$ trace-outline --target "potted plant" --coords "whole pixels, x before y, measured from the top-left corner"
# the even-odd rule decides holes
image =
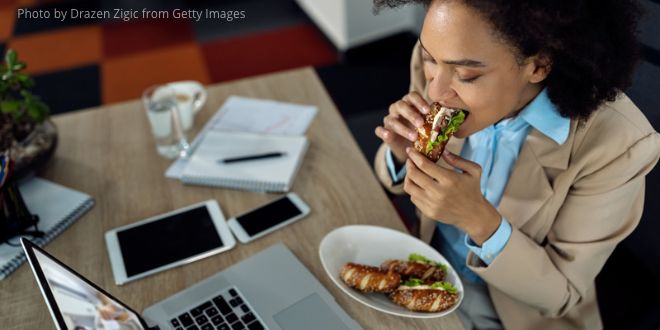
[[[19,60],[15,51],[9,49],[4,56],[4,63],[0,63],[0,152],[8,150],[14,164],[13,177],[19,178],[43,165],[53,155],[57,142],[57,131],[53,122],[49,120],[49,108],[39,97],[32,94],[31,90],[35,82],[23,71],[27,65]]]

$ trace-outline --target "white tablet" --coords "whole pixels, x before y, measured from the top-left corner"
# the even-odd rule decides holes
[[[106,243],[116,284],[120,285],[161,271],[196,261],[209,256],[229,250],[235,246],[236,242],[229,229],[220,208],[214,199],[203,202],[149,218],[142,221],[110,230],[105,235]]]

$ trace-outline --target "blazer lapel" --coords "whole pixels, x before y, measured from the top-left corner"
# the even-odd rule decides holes
[[[567,168],[575,133],[575,122],[571,120],[571,128],[568,139],[560,147],[555,142],[535,129],[531,129],[522,147],[504,192],[498,208],[499,212],[516,228],[520,228],[532,218],[553,194],[553,189],[544,169],[550,167],[563,170]]]

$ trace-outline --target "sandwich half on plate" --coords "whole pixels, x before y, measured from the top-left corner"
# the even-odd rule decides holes
[[[411,279],[401,284],[395,291],[390,294],[390,299],[395,303],[412,311],[423,312],[439,312],[450,308],[458,302],[459,296],[456,288],[451,283],[442,281],[437,282],[430,284],[425,284],[421,279]]]

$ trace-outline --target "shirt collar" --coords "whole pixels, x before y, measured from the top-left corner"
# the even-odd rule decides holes
[[[558,144],[563,144],[568,137],[570,128],[570,118],[561,116],[556,106],[550,100],[547,94],[547,90],[545,87],[521,112],[519,116],[531,126],[553,140]]]

